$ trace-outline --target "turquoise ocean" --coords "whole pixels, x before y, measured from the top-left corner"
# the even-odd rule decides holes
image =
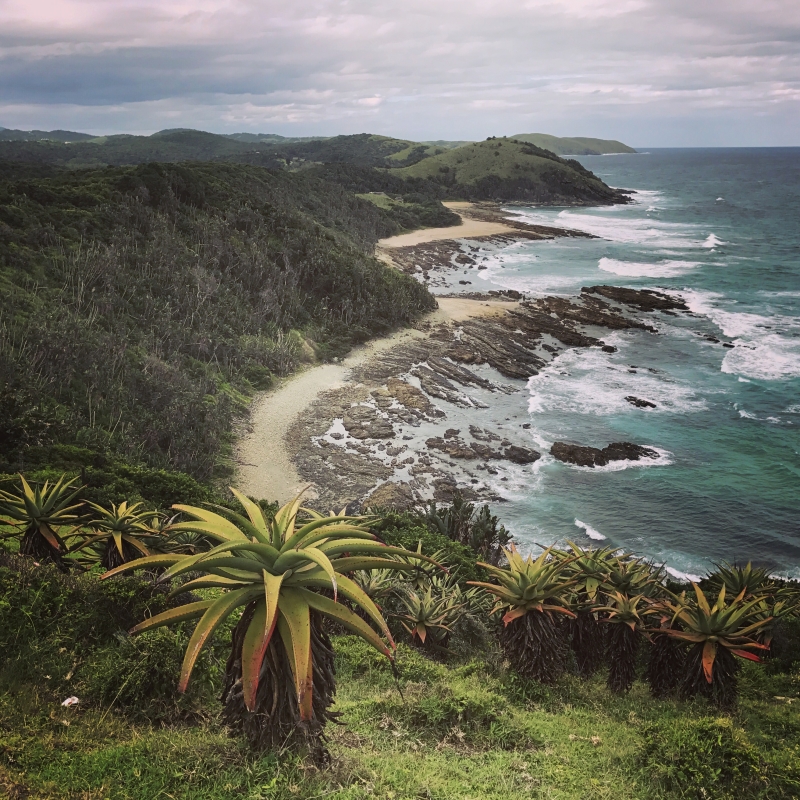
[[[527,384],[527,437],[545,456],[504,491],[509,502],[495,509],[523,546],[569,540],[618,546],[666,564],[675,576],[700,576],[717,561],[755,561],[782,575],[800,577],[800,148],[760,149],[643,149],[639,154],[580,158],[581,162],[610,185],[636,191],[632,205],[578,209],[513,207],[507,210],[521,220],[582,230],[598,238],[516,243],[493,252],[482,271],[473,274],[471,289],[513,288],[537,296],[548,294],[575,295],[582,286],[600,284],[661,289],[683,296],[693,315],[653,315],[658,335],[638,331],[603,334],[604,341],[619,348],[613,355],[593,349],[567,350]],[[554,461],[546,452],[556,439],[601,447],[618,440],[653,446],[661,455],[655,462],[629,462],[599,469],[579,468]],[[625,401],[628,394],[655,402],[656,409],[641,410]]]

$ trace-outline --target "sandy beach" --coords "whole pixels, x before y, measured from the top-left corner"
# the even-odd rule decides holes
[[[423,229],[380,240],[378,244],[378,248],[395,248],[411,246],[429,242],[453,239],[480,237],[509,233],[514,233],[516,229],[509,225],[502,223],[474,219],[458,212],[472,209],[474,204],[466,202],[446,202],[445,205],[460,216],[462,220],[462,225],[439,228],[431,228]]]

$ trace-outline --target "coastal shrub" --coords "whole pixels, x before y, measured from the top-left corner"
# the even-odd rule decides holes
[[[645,725],[642,730],[642,741],[636,757],[644,785],[649,787],[650,796],[654,798],[689,800],[735,800],[763,797],[771,781],[758,751],[745,734],[729,717],[687,716],[671,719],[661,720]]]
[[[175,696],[180,667],[188,638],[184,630],[156,630],[131,639],[126,632],[138,622],[179,603],[168,598],[167,591],[143,579],[127,577],[101,582],[95,573],[65,575],[53,566],[36,566],[31,558],[0,555],[0,686],[8,690],[35,683],[54,693],[79,695],[82,704],[122,710],[136,718],[164,720],[199,712],[202,704],[218,693],[231,627],[223,627],[214,643],[202,655],[195,678],[186,696]]]
[[[488,504],[479,508],[476,504],[467,502],[457,491],[450,506],[437,507],[436,502],[431,502],[426,511],[423,518],[428,527],[440,533],[453,541],[466,546],[478,554],[481,560],[497,565],[502,557],[504,548],[511,542],[511,536],[495,515],[491,515]]]
[[[379,521],[372,529],[388,544],[403,547],[415,551],[421,541],[423,554],[430,554],[440,551],[450,570],[457,573],[461,581],[479,579],[484,573],[477,565],[478,554],[466,545],[453,541],[440,531],[425,524],[418,515],[409,512],[399,513],[392,511],[384,511]]]
[[[176,692],[188,637],[184,630],[157,629],[134,637],[118,632],[110,642],[92,651],[78,667],[73,689],[83,702],[109,709],[122,710],[129,718],[153,721],[165,721],[188,717],[207,716],[221,688],[221,680],[227,656],[226,633],[229,638],[232,625],[217,633],[214,646],[203,651],[196,666],[192,681],[184,695]]]

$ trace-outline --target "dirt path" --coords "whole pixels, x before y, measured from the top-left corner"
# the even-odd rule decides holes
[[[285,380],[278,388],[262,394],[255,399],[252,407],[250,431],[240,440],[237,450],[237,465],[236,486],[250,496],[285,502],[293,497],[305,487],[290,458],[285,443],[286,434],[297,417],[324,391],[343,386],[353,368],[391,348],[427,336],[423,329],[405,329],[355,349],[341,363],[314,365]],[[468,300],[457,298],[440,298],[439,303],[440,308],[423,319],[418,327],[426,329],[439,323],[501,313],[512,306],[509,302]]]

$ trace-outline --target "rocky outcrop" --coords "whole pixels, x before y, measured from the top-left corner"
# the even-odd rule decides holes
[[[551,448],[551,455],[560,461],[586,467],[604,466],[613,461],[629,460],[636,461],[642,458],[658,458],[658,453],[653,449],[627,442],[621,442],[613,443],[602,449],[560,442],[555,442]]]
[[[389,508],[398,511],[406,511],[412,509],[417,503],[414,493],[410,486],[406,483],[387,481],[372,491],[363,502],[363,508]]]
[[[650,401],[646,400],[633,396],[626,396],[625,400],[632,405],[639,408],[656,408],[656,404]]]
[[[541,454],[531,449],[517,445],[513,445],[506,441],[501,443],[504,449],[497,449],[481,442],[466,443],[455,435],[448,436],[446,432],[445,437],[433,437],[426,440],[426,446],[430,449],[434,449],[447,454],[450,458],[472,460],[505,460],[520,464],[531,464],[540,458]]]
[[[688,311],[688,305],[680,298],[652,290],[641,290],[603,285],[581,288],[582,294],[596,294],[626,305],[637,308],[641,311],[650,312],[657,310],[665,311],[676,310]]]
[[[370,406],[356,405],[348,409],[343,416],[343,424],[348,433],[355,439],[390,439],[394,437],[394,429],[390,421],[386,419]]]

